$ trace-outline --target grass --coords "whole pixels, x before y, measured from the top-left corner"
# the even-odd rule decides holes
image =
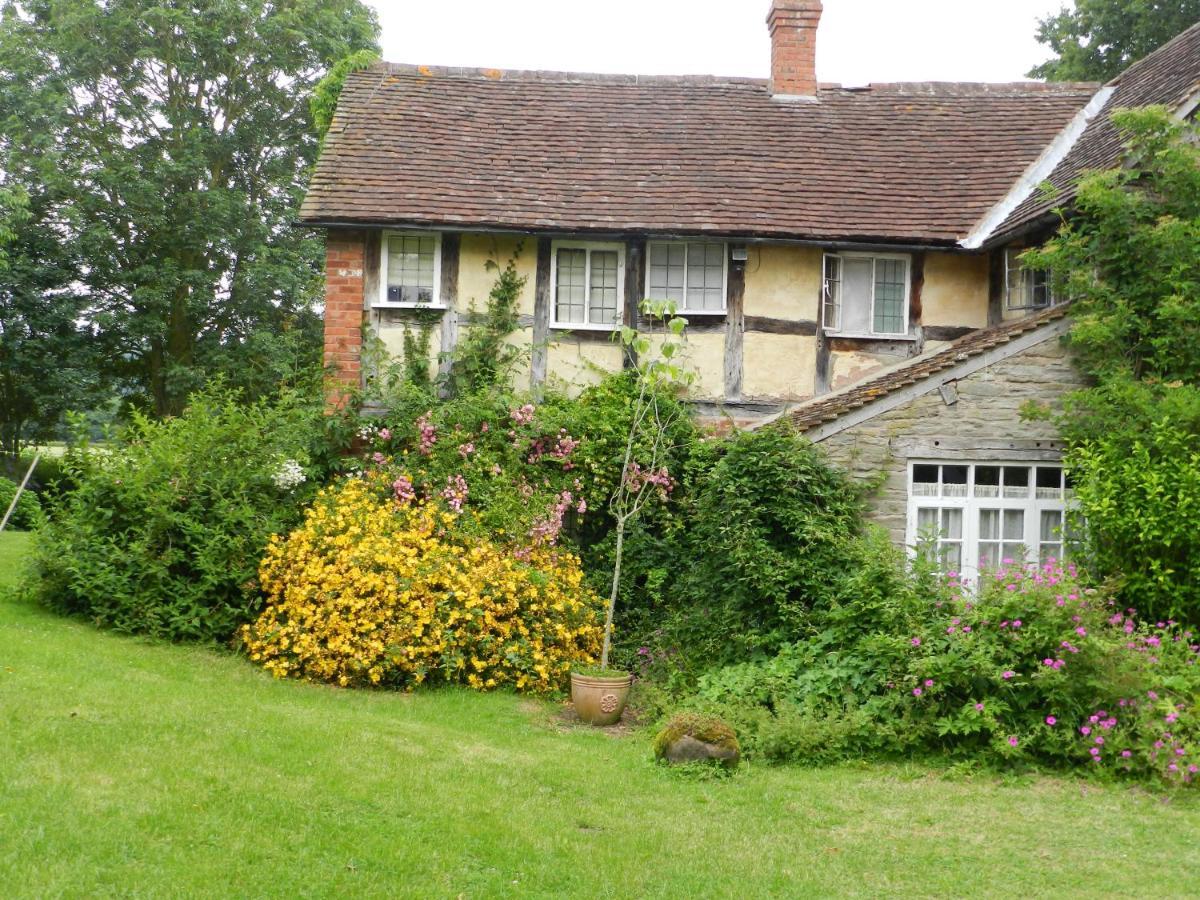
[[[665,897],[1031,895],[1080,894],[1181,896],[1195,893],[1200,861],[1200,801],[1064,779],[955,778],[917,765],[848,765],[821,769],[749,767],[730,779],[705,781],[660,769],[649,762],[648,735],[619,736],[559,724],[556,707],[508,696],[439,690],[404,696],[273,681],[233,655],[106,634],[7,598],[0,602],[0,896],[162,896]],[[23,534],[0,534],[0,579],[13,579],[25,547]]]

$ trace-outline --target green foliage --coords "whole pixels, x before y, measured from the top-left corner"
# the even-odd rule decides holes
[[[356,51],[336,62],[323,77],[314,85],[309,101],[309,109],[315,131],[320,139],[324,138],[332,122],[345,80],[350,73],[370,68],[380,60],[379,52],[371,48],[363,48]]]
[[[1076,484],[1088,563],[1097,576],[1122,580],[1121,603],[1156,617],[1172,615],[1200,622],[1200,558],[1193,552],[1200,424],[1200,148],[1193,141],[1195,127],[1176,122],[1165,108],[1149,108],[1113,114],[1128,147],[1126,167],[1085,177],[1079,185],[1077,211],[1043,250],[1029,254],[1035,265],[1050,269],[1061,295],[1072,297],[1071,346],[1078,364],[1096,385],[1068,397],[1061,427],[1069,443],[1068,468]]]
[[[827,462],[820,450],[785,428],[768,428],[706,443],[698,450],[688,474],[682,561],[671,593],[673,605],[687,612],[676,624],[691,634],[682,644],[719,659],[744,658],[746,654],[778,647],[800,628],[810,608],[834,604],[848,560],[856,558],[862,527],[860,495],[850,478]]]
[[[102,449],[84,445],[71,449],[63,462],[75,488],[51,502],[47,523],[37,534],[31,592],[46,605],[114,629],[175,639],[224,640],[259,610],[256,570],[269,536],[292,527],[308,494],[304,468],[321,407],[294,397],[249,405],[227,391],[216,389],[193,396],[184,416],[156,422],[137,414],[128,428]]]
[[[774,657],[713,671],[700,678],[697,705],[720,713],[736,726],[748,753],[770,759],[820,763],[841,757],[943,753],[989,764],[1073,767],[1177,785],[1195,785],[1200,767],[1200,647],[1196,634],[1167,622],[1145,627],[1118,608],[1104,592],[1082,588],[1075,568],[1049,564],[987,572],[973,594],[953,578],[933,591],[921,572],[911,577],[908,588],[858,606],[854,597],[833,610],[812,612],[809,636],[786,646]]]
[[[1200,511],[1200,431],[1166,415],[1142,430],[1130,432],[1127,428],[1073,447],[1066,460],[1077,483],[1077,501],[1091,539],[1087,548],[1098,567],[1117,573],[1122,582],[1121,596],[1152,620],[1172,617],[1195,621],[1200,613]]]
[[[482,319],[468,328],[455,351],[450,367],[448,389],[452,395],[470,394],[489,390],[508,383],[513,368],[522,352],[518,345],[507,340],[519,325],[518,306],[527,278],[518,274],[517,265],[521,250],[519,246],[502,269],[495,260],[488,260],[488,269],[499,273],[489,295]]]
[[[9,519],[6,529],[15,529],[20,530],[29,529],[40,523],[42,514],[41,505],[36,494],[27,489],[22,494],[12,515]],[[0,518],[2,518],[12,502],[18,488],[18,484],[6,478],[0,477]]]
[[[1039,21],[1037,40],[1051,49],[1057,57],[1035,67],[1028,73],[1029,77],[1057,81],[1108,81],[1132,63],[1142,58],[1200,20],[1200,0],[1076,0],[1072,8],[1065,8]]]
[[[190,392],[219,372],[241,380],[256,397],[274,392],[276,372],[314,360],[320,331],[314,308],[320,288],[321,242],[313,231],[293,227],[293,219],[319,148],[308,110],[308,95],[332,64],[359,50],[375,48],[378,28],[372,11],[357,0],[299,0],[283,4],[262,1],[208,0],[197,5],[151,0],[108,3],[23,0],[7,3],[0,24],[0,164],[21,174],[34,205],[46,205],[17,235],[45,220],[54,226],[40,233],[55,246],[48,260],[68,267],[75,278],[57,279],[82,293],[103,373],[127,386],[131,401],[160,415],[178,414]],[[20,284],[32,296],[52,297],[33,271]],[[299,355],[262,366],[254,358],[265,351]],[[305,339],[297,344],[262,339],[289,330]]]

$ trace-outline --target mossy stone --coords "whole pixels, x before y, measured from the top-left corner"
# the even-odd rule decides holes
[[[672,717],[656,737],[654,743],[655,758],[672,763],[712,761],[728,769],[736,768],[740,759],[740,747],[733,729],[720,718],[693,713],[678,713]]]

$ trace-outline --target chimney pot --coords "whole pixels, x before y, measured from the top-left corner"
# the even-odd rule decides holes
[[[815,65],[817,29],[823,9],[821,0],[773,0],[767,19],[772,45],[770,92],[775,97],[817,98],[817,85]]]

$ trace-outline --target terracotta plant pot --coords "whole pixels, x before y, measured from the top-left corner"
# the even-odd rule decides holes
[[[626,705],[632,682],[632,675],[598,676],[571,673],[571,698],[579,719],[589,724],[600,726],[611,725],[619,721]]]

